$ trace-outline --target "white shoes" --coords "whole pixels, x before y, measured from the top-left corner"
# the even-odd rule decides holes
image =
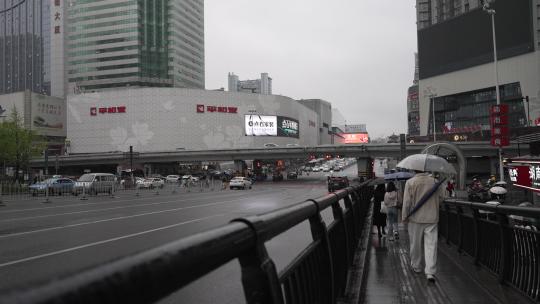
[[[433,283],[435,282],[435,277],[433,275],[429,274],[427,274],[426,277],[428,281],[428,282]]]

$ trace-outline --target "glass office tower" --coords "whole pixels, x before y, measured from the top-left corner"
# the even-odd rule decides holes
[[[21,91],[28,90],[47,95],[51,95],[51,82],[50,41],[51,37],[50,24],[50,2],[39,0],[5,0],[0,2],[0,94],[4,94]]]
[[[204,88],[204,13],[203,0],[106,0],[100,1],[72,0],[68,9],[69,19],[69,32],[67,41],[68,55],[68,78],[71,88],[75,93],[125,87],[173,87]]]

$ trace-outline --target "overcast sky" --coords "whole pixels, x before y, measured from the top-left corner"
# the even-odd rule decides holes
[[[227,88],[227,73],[234,72],[241,80],[259,78],[261,72],[268,72],[273,79],[273,93],[287,96],[297,99],[320,98],[328,101],[342,112],[348,124],[366,123],[371,137],[385,136],[394,133],[406,133],[406,102],[407,88],[412,84],[414,69],[414,53],[416,49],[415,1],[408,0],[239,0],[205,0],[206,89]]]

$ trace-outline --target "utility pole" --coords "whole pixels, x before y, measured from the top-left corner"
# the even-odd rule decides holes
[[[496,38],[495,17],[496,11],[490,7],[490,2],[484,2],[483,10],[491,16],[492,30],[493,45],[494,67],[495,88],[496,90],[496,105],[500,105],[499,79],[498,76],[498,64],[497,51]],[[498,149],[499,161],[499,180],[504,180],[504,176],[502,156],[502,148],[500,145]]]

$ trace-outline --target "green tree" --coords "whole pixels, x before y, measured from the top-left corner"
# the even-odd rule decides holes
[[[15,178],[19,180],[19,170],[24,169],[28,169],[30,158],[40,155],[46,146],[43,140],[35,131],[24,128],[23,118],[14,106],[9,118],[0,123],[0,161],[7,165],[15,167]]]

